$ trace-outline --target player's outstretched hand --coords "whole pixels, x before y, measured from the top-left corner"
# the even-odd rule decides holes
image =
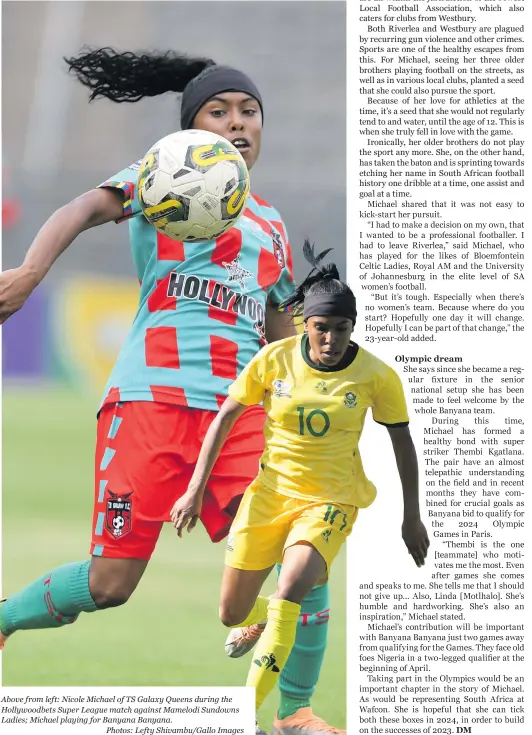
[[[430,543],[427,532],[424,525],[420,519],[404,519],[402,526],[402,537],[417,566],[420,567],[424,565]]]
[[[182,538],[182,531],[186,528],[188,532],[192,531],[198,520],[201,511],[202,501],[202,497],[197,495],[186,492],[174,505],[171,511],[170,515],[172,523],[176,529],[179,537]]]
[[[21,308],[37,284],[35,276],[23,266],[0,273],[0,324],[4,323],[9,317]]]

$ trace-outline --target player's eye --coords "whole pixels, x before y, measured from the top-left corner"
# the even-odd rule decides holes
[[[253,115],[257,114],[257,110],[252,108],[247,109],[243,110],[243,114],[249,116],[255,116]]]
[[[211,115],[215,117],[221,117],[224,113],[225,115],[225,111],[221,109],[214,109],[210,111]]]

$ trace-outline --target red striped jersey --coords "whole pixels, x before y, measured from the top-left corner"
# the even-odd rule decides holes
[[[138,164],[134,164],[100,185],[124,190],[124,215],[120,221],[128,220],[132,254],[140,285],[139,307],[132,325],[107,384],[102,404],[133,400],[160,401],[216,411],[227,395],[228,387],[265,342],[264,327],[266,303],[277,305],[293,291],[292,260],[286,230],[278,212],[266,202],[253,194],[249,196],[244,213],[235,226],[214,241],[195,243],[175,241],[157,231],[142,215],[136,190]]]

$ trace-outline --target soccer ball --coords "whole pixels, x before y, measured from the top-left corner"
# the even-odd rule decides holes
[[[207,241],[216,238],[232,227],[242,214],[249,191],[249,173],[241,153],[228,141],[219,135],[200,130],[185,130],[166,136],[152,146],[142,161],[138,174],[138,199],[144,215],[152,225],[170,238],[181,241]]]

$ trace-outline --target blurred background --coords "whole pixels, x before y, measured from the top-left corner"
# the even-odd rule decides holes
[[[345,274],[345,4],[341,2],[248,2],[2,2],[3,269],[19,266],[36,232],[54,210],[143,156],[154,141],[178,128],[179,103],[175,94],[119,106],[103,99],[89,104],[87,90],[70,77],[62,57],[77,54],[83,46],[111,46],[119,50],[178,50],[239,67],[251,76],[263,94],[265,119],[262,154],[252,176],[252,190],[281,211],[294,249],[296,278],[304,277],[308,269],[302,261],[301,246],[305,237],[334,250],[334,259]],[[99,395],[136,310],[138,290],[129,251],[127,226],[109,224],[86,233],[63,255],[23,309],[3,327],[3,595],[7,595],[57,565],[87,556],[90,534],[95,416]],[[228,661],[223,652],[224,631],[216,620],[223,547],[210,545],[203,530],[178,543],[168,527],[137,593],[125,607],[89,617],[66,629],[14,635],[3,658],[3,685],[238,685],[244,683],[249,660]],[[345,558],[336,564],[329,652],[315,703],[318,712],[340,726],[345,724]],[[263,715],[269,727],[278,697],[272,694]]]

